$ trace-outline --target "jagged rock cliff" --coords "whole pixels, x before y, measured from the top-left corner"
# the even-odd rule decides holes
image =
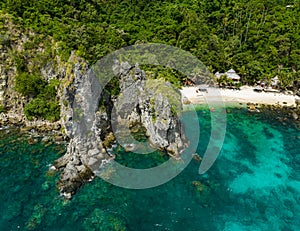
[[[150,143],[156,148],[166,150],[171,155],[179,157],[180,153],[184,147],[184,139],[181,124],[178,118],[181,111],[181,96],[179,92],[171,86],[171,84],[160,79],[150,79],[146,77],[145,72],[140,69],[138,65],[131,66],[127,63],[123,63],[115,66],[115,73],[119,76],[120,82],[121,96],[114,102],[115,106],[114,116],[115,118],[115,123],[121,124],[126,127],[130,127],[136,124],[141,124],[146,129],[146,133],[149,138]]]
[[[71,139],[68,145],[67,152],[64,156],[57,160],[54,164],[55,168],[62,171],[58,186],[61,192],[66,198],[70,198],[78,189],[83,183],[90,179],[93,175],[94,165],[97,168],[105,161],[111,158],[108,154],[103,146],[101,138],[101,134],[108,125],[107,120],[107,116],[104,112],[100,113],[96,113],[98,108],[98,103],[100,96],[100,88],[94,92],[93,84],[95,85],[94,81],[96,81],[90,73],[87,65],[77,62],[74,66],[74,81],[64,89],[63,101],[67,102],[65,108],[63,108],[62,113],[64,119],[63,122],[66,133]],[[82,112],[85,117],[84,118],[80,115]]]
[[[0,14],[0,21],[2,25],[0,36],[0,105],[9,108],[14,116],[9,116],[1,115],[0,122],[15,123],[19,123],[24,119],[21,115],[24,101],[25,100],[13,90],[14,82],[14,77],[17,72],[15,62],[13,58],[13,51],[19,51],[22,44],[26,41],[26,37],[12,22],[11,16]]]
[[[27,131],[33,129],[40,132],[56,131],[56,133],[61,132],[65,134],[64,129],[61,125],[68,125],[65,121],[69,120],[70,112],[70,106],[63,96],[66,94],[65,89],[73,83],[75,74],[81,71],[78,67],[87,66],[87,63],[78,57],[72,52],[68,60],[62,60],[58,47],[51,37],[42,35],[36,34],[31,31],[21,27],[15,23],[12,16],[1,12],[0,15],[0,24],[1,28],[0,35],[0,107],[5,109],[5,112],[0,113],[0,127],[11,124],[19,126],[24,126]],[[61,115],[59,120],[55,122],[50,122],[42,118],[31,120],[27,119],[24,112],[25,105],[31,101],[33,97],[26,97],[15,90],[16,76],[22,73],[35,74],[48,84],[51,80],[55,80],[60,83],[57,89],[56,101],[60,102],[61,111]]]
[[[72,137],[66,154],[55,162],[54,166],[62,171],[58,186],[64,196],[70,198],[82,184],[91,178],[99,169],[104,164],[115,157],[107,152],[107,148],[109,144],[107,140],[113,141],[117,136],[117,141],[123,145],[122,138],[130,136],[130,130],[137,126],[141,126],[145,128],[147,135],[152,146],[158,149],[167,151],[170,155],[179,158],[181,152],[185,146],[185,138],[183,134],[181,124],[176,113],[180,113],[181,108],[180,104],[181,100],[180,94],[167,83],[161,80],[153,80],[147,79],[145,72],[140,69],[138,65],[132,66],[127,63],[123,63],[114,65],[114,72],[118,76],[120,85],[120,92],[118,96],[112,97],[101,91],[104,86],[100,86],[95,76],[91,75],[89,68],[79,71],[74,70],[74,84],[65,89],[65,99],[68,100],[69,105],[73,105],[69,114],[69,119],[65,120],[65,126],[67,134]],[[104,109],[98,110],[98,106],[100,98],[100,93],[104,100]],[[174,107],[168,102],[171,99],[178,104]],[[77,118],[79,108],[82,115]],[[80,64],[74,68],[81,69]]]
[[[20,126],[24,125],[28,128],[32,127],[40,131],[60,130],[60,121],[53,123],[41,119],[32,121],[26,119],[24,112],[24,107],[31,99],[30,97],[26,97],[16,91],[15,87],[16,77],[20,72],[31,74],[34,72],[47,82],[51,79],[55,79],[59,81],[67,78],[66,70],[68,69],[69,61],[65,62],[61,61],[59,55],[56,54],[55,49],[55,45],[52,39],[48,37],[38,38],[40,36],[14,23],[14,17],[8,14],[1,12],[0,15],[0,24],[1,28],[0,35],[0,106],[5,109],[5,113],[0,113],[0,125],[14,124]],[[59,99],[59,93],[57,97]]]
[[[12,124],[26,126],[26,130],[33,128],[38,131],[55,131],[63,133],[63,137],[69,141],[66,154],[54,163],[55,168],[61,171],[61,175],[58,186],[64,196],[70,198],[84,182],[90,179],[100,167],[114,157],[107,152],[107,148],[116,139],[122,145],[133,142],[129,140],[121,141],[125,137],[130,137],[130,130],[138,126],[144,128],[151,144],[152,148],[164,150],[174,157],[178,158],[184,146],[184,138],[181,131],[181,125],[175,114],[181,110],[180,104],[180,93],[171,88],[169,84],[161,80],[150,80],[138,66],[132,66],[127,63],[117,64],[113,67],[115,75],[119,78],[120,95],[113,96],[102,89],[103,88],[92,74],[88,64],[73,52],[67,60],[62,60],[59,50],[54,42],[50,37],[38,35],[28,30],[23,29],[13,23],[13,19],[8,15],[0,14],[0,22],[3,29],[0,34],[0,106],[5,106],[6,112],[0,114],[0,125]],[[61,113],[59,122],[51,123],[43,119],[28,120],[24,113],[24,107],[31,101],[33,97],[25,97],[15,90],[15,77],[21,73],[35,74],[48,84],[52,80],[59,81],[56,99],[59,103]],[[102,98],[103,105],[99,107],[100,94]],[[176,102],[171,106],[170,101]]]

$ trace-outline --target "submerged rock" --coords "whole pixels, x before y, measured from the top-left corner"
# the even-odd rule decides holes
[[[202,157],[200,156],[196,153],[192,155],[193,158],[195,162],[201,162],[202,161]]]
[[[208,207],[210,203],[211,199],[211,188],[207,185],[206,185],[199,181],[193,181],[192,183],[194,187],[196,193],[196,197],[199,202],[200,202],[201,206],[206,207]]]
[[[104,211],[98,208],[95,208],[87,217],[84,222],[84,229],[87,230],[95,230],[104,231],[111,230],[120,231],[124,231],[128,230],[126,227],[126,222],[124,221],[126,220],[114,213],[110,213],[106,211]]]
[[[38,143],[39,140],[37,138],[29,137],[28,140],[28,144],[32,145]]]
[[[126,146],[124,147],[126,152],[131,152],[135,151],[136,147],[134,144],[126,144],[128,145],[124,145]]]
[[[298,114],[294,111],[293,113],[292,111],[292,116],[294,120],[298,120],[299,118]]]
[[[46,208],[44,208],[44,206],[40,204],[38,204],[34,206],[33,212],[30,218],[26,224],[26,229],[29,230],[36,230],[36,229],[41,223],[46,212]]]

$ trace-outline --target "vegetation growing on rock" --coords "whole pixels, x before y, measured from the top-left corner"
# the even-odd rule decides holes
[[[186,0],[180,1],[131,1],[127,0],[117,1],[65,1],[56,1],[42,0],[33,2],[28,0],[3,0],[1,6],[3,11],[12,14],[18,24],[35,32],[35,36],[40,40],[44,37],[50,35],[57,43],[60,56],[68,58],[72,49],[78,55],[93,63],[105,55],[122,47],[135,44],[153,42],[166,44],[179,47],[190,52],[199,58],[212,72],[221,71],[233,68],[240,74],[245,83],[252,83],[257,80],[268,79],[278,75],[284,86],[290,86],[294,81],[299,80],[300,36],[299,30],[300,12],[300,4],[298,0],[262,1],[257,0],[195,1]],[[11,34],[1,38],[1,44],[8,44],[11,40]]]
[[[63,84],[70,81],[68,61],[71,53],[81,57],[92,64],[109,53],[122,47],[136,44],[153,42],[166,44],[178,47],[190,52],[205,64],[211,72],[222,71],[232,68],[236,70],[242,78],[242,82],[251,84],[259,80],[269,81],[277,75],[282,89],[289,89],[295,92],[299,91],[300,77],[299,65],[300,55],[300,30],[299,26],[300,16],[300,1],[294,0],[266,1],[262,2],[257,0],[201,1],[135,1],[123,0],[118,2],[114,1],[68,1],[64,0],[57,2],[46,0],[35,1],[21,0],[5,0],[0,3],[1,7],[0,16],[0,49],[2,53],[3,67],[6,71],[0,75],[15,75],[16,90],[26,97],[26,114],[29,119],[38,118],[57,120],[57,107],[59,98],[57,94],[58,87],[54,88],[49,87],[49,80],[47,75],[58,71],[59,63],[68,67],[63,74]],[[176,87],[180,87],[185,76],[169,68],[153,67],[142,67],[151,78],[166,80]],[[113,79],[106,88],[107,92],[111,95],[119,95],[118,81]],[[47,105],[45,110],[40,110],[42,105]],[[25,103],[12,102],[13,105]],[[60,78],[57,74],[54,79]],[[4,90],[0,89],[2,96]],[[37,102],[42,103],[38,107]],[[5,93],[10,94],[11,90]],[[49,88],[44,91],[44,87]]]
[[[35,118],[48,120],[52,122],[59,120],[60,116],[60,106],[57,102],[49,101],[45,100],[41,98],[35,98],[26,105],[24,109],[27,119],[32,120]]]
[[[15,79],[15,89],[24,96],[28,97],[33,99],[29,103],[25,105],[24,112],[28,120],[32,120],[35,118],[48,120],[52,122],[59,120],[60,116],[60,106],[56,99],[56,92],[57,82],[53,81],[47,84],[47,82],[37,75],[25,73],[20,73],[22,74],[17,75]]]
[[[23,96],[34,97],[38,95],[42,90],[45,87],[46,83],[40,76],[32,74],[25,73],[21,73],[15,77],[15,90],[22,94]]]
[[[6,112],[6,110],[4,106],[2,105],[0,105],[0,113]]]

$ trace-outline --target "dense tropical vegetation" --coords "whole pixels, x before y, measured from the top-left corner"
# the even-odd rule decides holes
[[[50,121],[55,121],[59,119],[60,115],[60,107],[58,101],[57,103],[56,89],[60,83],[58,81],[52,80],[48,83],[39,76],[38,75],[30,74],[24,72],[16,76],[15,81],[15,90],[19,92],[23,95],[33,99],[29,103],[25,105],[24,111],[26,116],[29,120],[36,118],[42,118],[46,119]]]
[[[67,59],[73,49],[80,56],[92,63],[109,53],[124,46],[148,42],[161,43],[179,47],[190,52],[200,59],[213,73],[217,71],[224,72],[232,67],[241,76],[244,83],[251,84],[258,80],[265,79],[269,80],[277,75],[281,81],[282,87],[287,89],[300,83],[300,0],[196,0],[138,1],[129,0],[115,1],[93,0],[2,0],[0,4],[2,11],[13,15],[16,23],[22,27],[36,32],[34,42],[27,44],[29,49],[50,36],[59,45],[57,50],[62,57]],[[2,43],[9,43],[9,38],[2,37]],[[20,61],[20,72],[24,71],[22,66]]]

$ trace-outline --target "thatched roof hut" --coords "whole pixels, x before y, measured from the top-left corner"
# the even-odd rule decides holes
[[[219,78],[224,75],[226,75],[228,79],[231,79],[235,81],[240,81],[240,76],[234,71],[236,70],[231,69],[227,71],[228,72],[222,73],[216,72],[215,75],[218,79]]]
[[[274,87],[278,86],[279,82],[279,80],[278,76],[275,76],[275,77],[271,79],[271,86]]]

